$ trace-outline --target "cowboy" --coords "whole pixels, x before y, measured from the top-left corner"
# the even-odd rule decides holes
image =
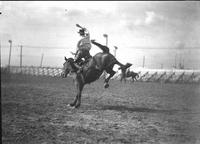
[[[78,33],[79,33],[82,38],[78,41],[77,46],[76,54],[75,55],[75,59],[74,59],[76,63],[82,62],[81,61],[81,59],[84,58],[85,60],[85,61],[89,59],[91,56],[89,52],[91,48],[90,35],[89,31],[85,28],[81,27],[80,25],[76,24],[76,26],[81,28]]]

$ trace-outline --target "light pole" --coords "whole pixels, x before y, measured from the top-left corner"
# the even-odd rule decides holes
[[[116,52],[118,48],[117,46],[114,46],[115,50],[114,48],[114,55],[116,58]]]
[[[145,56],[143,56],[143,66],[142,66],[144,69],[145,65]]]
[[[9,59],[8,66],[10,72],[10,68],[11,56],[12,44],[12,40],[7,41],[10,43],[10,48],[9,55]]]
[[[176,65],[177,58],[177,54],[175,54],[175,62],[174,67],[176,70],[177,66],[176,67],[177,63]]]
[[[106,46],[108,46],[108,35],[107,34],[103,34],[103,35],[106,39]]]
[[[21,44],[20,46],[20,67],[22,70],[22,50],[23,46]]]
[[[106,45],[108,48],[108,35],[107,34],[103,34],[103,37],[107,38],[106,39]],[[104,70],[104,74],[102,75],[104,75],[104,79],[106,79],[106,72]]]

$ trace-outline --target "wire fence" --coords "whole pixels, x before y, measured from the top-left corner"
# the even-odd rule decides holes
[[[135,68],[136,67],[157,68],[165,68],[199,69],[200,67],[200,60],[199,56],[200,52],[200,47],[185,47],[179,48],[161,47],[157,48],[151,47],[129,47],[127,48],[119,48],[113,52],[117,55],[117,59],[121,62],[124,63],[128,62],[133,64]],[[11,65],[18,66],[38,66],[53,67],[62,66],[64,60],[64,56],[69,57],[75,57],[69,52],[75,52],[75,47],[61,46],[44,46],[20,45],[1,45],[0,43],[1,49],[1,66]],[[94,56],[101,49],[93,47],[90,52]],[[112,54],[114,47],[109,47]]]
[[[136,81],[143,82],[155,82],[174,83],[195,83],[200,84],[200,70],[178,70],[150,69],[141,69],[134,72],[137,72],[139,75],[139,79]],[[61,76],[62,68],[58,67],[47,67],[27,66],[21,66],[23,67],[15,66],[11,66],[10,69],[10,73],[17,74],[21,74],[37,76],[44,76],[59,77]],[[113,78],[113,79],[118,80],[120,79],[120,74],[118,71]],[[8,67],[2,67],[1,70],[3,72],[8,72]],[[131,78],[127,78],[127,80],[131,80]]]

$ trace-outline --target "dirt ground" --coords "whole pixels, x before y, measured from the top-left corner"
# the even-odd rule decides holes
[[[41,77],[20,75],[9,75],[1,74],[1,98],[2,120],[2,140],[3,144],[97,144],[95,143],[104,144],[168,144],[200,144],[200,85],[194,84],[175,84],[153,83],[147,83],[141,82],[121,84],[119,81],[111,80],[109,89],[103,89],[103,80],[99,80],[85,87],[82,96],[82,106],[78,109],[71,109],[67,107],[68,103],[73,101],[76,92],[71,78]]]

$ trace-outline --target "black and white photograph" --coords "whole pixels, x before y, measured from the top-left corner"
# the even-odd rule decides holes
[[[1,133],[2,144],[200,144],[200,1],[187,1],[0,1],[0,27],[1,83]]]

